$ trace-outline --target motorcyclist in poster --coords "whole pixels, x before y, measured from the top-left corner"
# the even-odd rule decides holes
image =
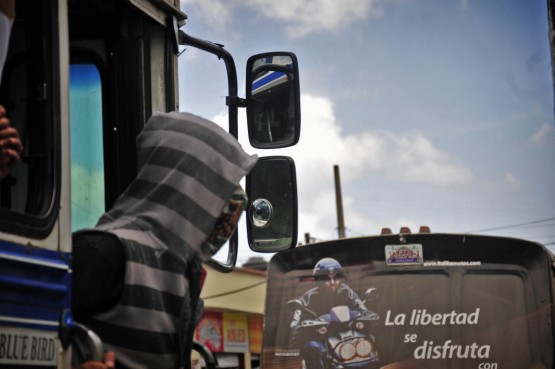
[[[292,341],[300,350],[306,369],[313,369],[336,368],[340,362],[342,367],[368,367],[368,362],[377,362],[377,352],[374,345],[374,338],[368,332],[369,324],[365,324],[379,319],[379,315],[368,309],[355,291],[345,283],[345,275],[341,264],[335,259],[327,257],[317,261],[313,270],[313,276],[316,283],[316,287],[311,288],[298,298],[288,302],[292,310],[292,317],[290,325]],[[355,346],[359,348],[362,352],[357,352]]]

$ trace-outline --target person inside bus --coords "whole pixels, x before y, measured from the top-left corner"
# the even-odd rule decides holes
[[[329,313],[332,308],[339,306],[348,306],[350,310],[355,312],[369,320],[379,320],[379,315],[368,309],[355,291],[344,282],[345,276],[341,264],[335,259],[328,257],[319,260],[313,270],[313,276],[317,286],[310,289],[299,298],[288,302],[293,308],[292,319],[290,325],[293,341],[299,342],[302,335],[301,327],[303,320],[312,320]],[[324,369],[328,350],[322,341],[313,341],[307,340],[307,342],[301,342],[301,353],[307,369]]]
[[[20,160],[20,156],[23,150],[23,147],[17,130],[11,126],[7,116],[7,112],[4,106],[0,104],[0,181],[4,179],[11,171],[14,164]],[[11,29],[12,24],[15,17],[15,4],[14,0],[0,0],[0,83],[1,81],[3,68],[7,55]]]
[[[73,266],[73,310],[75,319],[99,335],[106,350],[116,353],[117,368],[179,368],[188,366],[194,330],[200,316],[201,263],[209,259],[233,233],[247,202],[246,195],[238,184],[256,163],[258,157],[246,154],[235,138],[214,123],[188,113],[154,113],[137,138],[139,173],[109,211],[103,214],[94,229],[77,231],[74,235]]]

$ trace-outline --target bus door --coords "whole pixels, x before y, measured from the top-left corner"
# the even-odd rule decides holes
[[[176,68],[177,48],[172,21],[166,25],[166,11],[153,7],[157,19],[152,19],[136,8],[145,1],[101,1],[91,2],[56,0],[16,0],[16,17],[12,29],[9,48],[0,86],[0,103],[6,108],[11,124],[18,130],[25,148],[21,160],[14,168],[11,174],[0,182],[0,367],[31,366],[70,368],[70,330],[77,326],[71,317],[71,235],[73,230],[95,226],[98,218],[123,190],[136,173],[135,139],[153,110],[175,110],[177,98]],[[186,17],[171,6],[172,15]]]
[[[62,138],[66,135],[67,108],[62,99],[66,81],[64,77],[67,64],[62,56],[67,44],[59,32],[67,25],[63,16],[66,10],[64,4],[51,0],[17,0],[16,5],[16,18],[12,28],[9,50],[0,85],[0,102],[6,109],[11,123],[19,132],[24,148],[21,162],[17,163],[10,175],[2,179],[0,188],[0,367],[18,365],[55,367],[67,358],[60,351],[61,344],[60,336],[70,304],[70,273],[69,190],[61,169],[66,165],[61,158],[68,153]]]

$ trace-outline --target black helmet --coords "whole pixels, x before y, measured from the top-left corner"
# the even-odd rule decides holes
[[[327,280],[331,274],[332,275],[337,278],[343,278],[343,270],[341,264],[336,260],[332,258],[327,257],[319,260],[316,264],[313,271],[313,276],[315,280]]]

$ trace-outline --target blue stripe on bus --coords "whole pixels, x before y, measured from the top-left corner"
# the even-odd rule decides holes
[[[276,71],[268,74],[253,82],[252,86],[252,90],[254,91],[270,83],[275,81],[280,78],[285,76],[285,73]]]
[[[66,253],[26,246],[0,240],[0,326],[44,329],[45,330],[58,330],[63,316],[71,307],[71,280],[70,253]]]

